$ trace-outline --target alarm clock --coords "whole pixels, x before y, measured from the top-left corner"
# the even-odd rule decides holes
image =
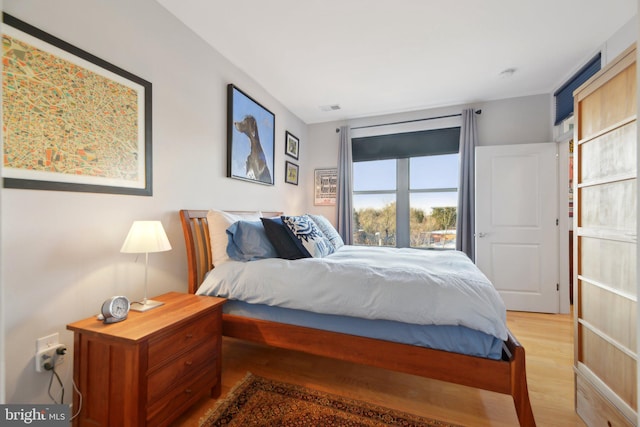
[[[98,317],[99,320],[103,320],[103,323],[108,324],[119,322],[127,318],[130,307],[130,301],[124,296],[115,296],[103,302],[101,309],[101,313]]]

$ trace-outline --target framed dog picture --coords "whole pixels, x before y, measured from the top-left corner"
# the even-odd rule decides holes
[[[288,161],[286,161],[285,164],[285,182],[291,184],[298,185],[298,169],[299,169],[298,165]]]
[[[275,115],[231,83],[227,88],[228,115],[227,130],[227,177],[244,180],[266,185],[274,185],[274,156],[275,134]]]
[[[285,154],[294,158],[297,160],[299,159],[299,139],[292,134],[286,130],[285,141]]]

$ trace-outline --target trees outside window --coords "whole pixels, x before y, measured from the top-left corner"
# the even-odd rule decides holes
[[[354,245],[365,245],[454,249],[457,214],[458,153],[450,154],[358,162],[353,163],[354,189],[353,195],[354,207]]]

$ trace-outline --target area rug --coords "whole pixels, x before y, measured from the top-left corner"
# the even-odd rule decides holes
[[[230,427],[259,426],[294,426],[298,427],[335,426],[362,427],[373,426],[458,427],[452,424],[408,414],[379,406],[330,394],[299,386],[263,378],[249,373],[229,393],[214,409],[201,420],[201,427],[225,426]]]

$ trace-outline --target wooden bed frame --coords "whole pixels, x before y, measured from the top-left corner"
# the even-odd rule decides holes
[[[501,361],[369,338],[243,317],[235,315],[223,314],[223,335],[263,344],[387,369],[510,395],[513,399],[520,426],[536,426],[528,394],[525,364],[525,350],[510,332],[503,346],[503,355]],[[213,268],[207,219],[207,210],[181,210],[180,215],[183,228],[187,252],[189,293],[195,293],[206,273]],[[263,216],[278,216],[279,212],[263,212]]]

